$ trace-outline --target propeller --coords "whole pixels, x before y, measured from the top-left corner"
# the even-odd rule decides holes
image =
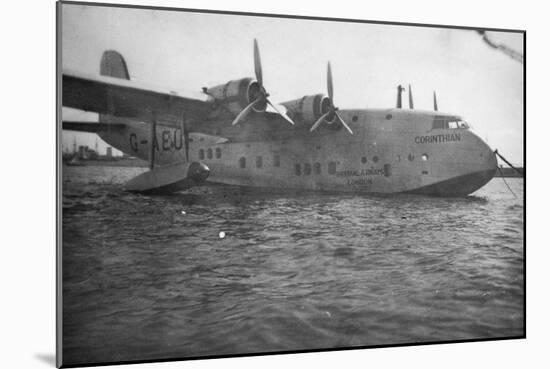
[[[413,99],[411,86],[409,83],[408,88],[409,105],[409,109],[414,109]]]
[[[327,71],[327,88],[328,96],[330,103],[329,110],[325,113],[314,123],[310,129],[310,132],[313,132],[322,122],[326,120],[331,121],[335,118],[340,124],[344,126],[349,133],[353,135],[353,131],[350,128],[340,116],[337,112],[338,108],[334,106],[333,97],[333,85],[331,67],[330,62],[328,62]],[[326,119],[330,117],[332,119]]]
[[[437,100],[436,96],[436,92],[434,90],[433,95],[433,103],[434,111],[438,111]]]
[[[271,102],[268,98],[269,94],[263,85],[263,77],[260,54],[258,44],[256,39],[254,39],[254,69],[257,83],[259,88],[255,99],[240,112],[233,121],[232,124],[233,126],[237,124],[246,119],[248,115],[255,107],[260,106],[265,107],[266,104],[272,107],[277,114],[278,114],[291,124],[294,125],[294,122],[285,114],[279,111]]]

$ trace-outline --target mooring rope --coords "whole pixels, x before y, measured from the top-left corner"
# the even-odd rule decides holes
[[[494,153],[496,155],[512,168],[522,177],[523,177],[523,173],[518,169],[515,167],[499,153],[498,154],[498,150],[495,150]],[[517,197],[517,196],[513,191],[506,181],[503,173],[500,167],[497,164],[497,168],[503,181],[509,190],[514,196],[516,199]]]
[[[522,177],[523,177],[523,173],[518,169],[515,167],[499,153],[498,154],[498,150],[495,150],[494,153],[495,154],[500,158],[507,164],[512,168]]]
[[[497,164],[497,168],[500,174],[503,181],[507,187],[509,191],[513,194],[516,199],[517,197],[517,196],[514,192],[510,187],[506,181],[504,177],[504,175],[500,167]]]
[[[484,30],[478,30],[477,32],[481,35],[484,42],[488,45],[493,48],[501,51],[513,59],[521,63],[524,63],[524,55],[521,53],[512,49],[509,47],[503,44],[499,44],[494,41],[490,39]]]

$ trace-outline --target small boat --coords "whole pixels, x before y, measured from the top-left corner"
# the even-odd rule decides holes
[[[84,166],[85,164],[75,155],[71,160],[66,162],[67,165],[70,166]]]

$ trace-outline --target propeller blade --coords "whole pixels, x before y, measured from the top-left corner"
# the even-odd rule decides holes
[[[433,95],[433,101],[434,111],[438,111],[437,100],[436,96],[436,92],[434,90]]]
[[[327,88],[328,96],[332,104],[333,98],[333,85],[331,67],[330,62],[328,62],[327,73]]]
[[[278,114],[286,120],[291,124],[294,125],[295,123],[284,113],[283,113],[276,108],[268,99],[266,99],[267,103],[274,109],[277,114]]]
[[[310,132],[313,132],[325,119],[332,111],[328,111],[319,118],[310,129]]]
[[[233,126],[237,124],[242,120],[249,114],[252,109],[254,105],[262,99],[262,96],[259,97],[247,106],[239,113],[232,123]]]
[[[258,44],[256,39],[254,39],[254,66],[256,79],[260,85],[261,86],[263,86],[262,70],[260,54]]]
[[[411,86],[409,83],[408,88],[409,105],[409,109],[414,109],[413,99]]]
[[[353,131],[350,128],[340,116],[336,111],[335,114],[340,123],[347,129],[349,133],[353,135]]]

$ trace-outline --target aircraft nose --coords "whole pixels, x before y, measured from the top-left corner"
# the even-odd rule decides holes
[[[485,166],[488,171],[492,170],[496,171],[497,169],[497,161],[496,156],[493,150],[484,142],[483,141],[484,148],[483,157],[485,162]]]
[[[487,164],[489,169],[494,168],[496,171],[497,167],[497,161],[495,153],[490,149],[489,150],[490,152],[488,156],[488,162]]]
[[[494,152],[488,144],[478,137],[479,158],[477,160],[479,164],[479,169],[480,173],[483,173],[483,177],[484,184],[494,177],[496,173],[497,169],[497,161],[496,156]]]
[[[198,183],[204,182],[209,176],[210,172],[210,169],[204,163],[196,162],[192,162],[189,167],[187,177],[192,180]]]
[[[470,152],[473,156],[472,164],[475,169],[469,176],[469,194],[480,188],[490,181],[496,173],[497,169],[497,163],[496,156],[490,146],[477,135],[473,135],[476,143],[470,148]]]

